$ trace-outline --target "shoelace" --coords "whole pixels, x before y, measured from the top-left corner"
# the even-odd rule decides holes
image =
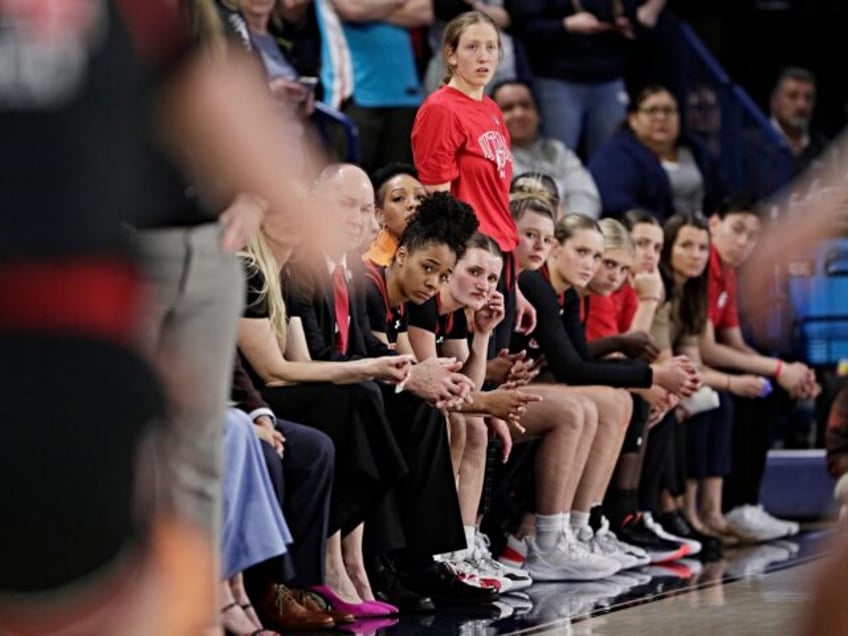
[[[275,592],[275,606],[279,612],[283,612],[284,603],[287,601],[297,602],[297,601],[292,591],[283,585],[277,585]]]
[[[557,542],[557,547],[565,551],[569,558],[574,559],[585,559],[589,557],[591,553],[584,544],[576,538],[570,529],[564,529]]]

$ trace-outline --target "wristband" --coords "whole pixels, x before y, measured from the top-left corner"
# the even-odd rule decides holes
[[[649,301],[660,302],[660,297],[656,296],[643,296],[645,297],[640,297],[637,299],[641,302],[645,302]]]
[[[276,422],[276,416],[270,408],[264,407],[259,408],[255,409],[248,414],[249,418],[253,423],[257,419],[262,416],[268,416],[272,422]]]
[[[775,380],[779,380],[784,368],[784,364],[783,360],[779,359],[778,358],[774,378],[775,376]]]

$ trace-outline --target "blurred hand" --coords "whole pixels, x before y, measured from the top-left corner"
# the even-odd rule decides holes
[[[631,359],[641,359],[650,363],[656,360],[660,353],[660,351],[652,335],[646,332],[640,331],[624,334],[618,336],[620,344],[619,348],[621,352]]]
[[[751,398],[760,398],[767,382],[766,378],[748,374],[740,375],[731,376],[727,386],[727,390],[737,396]]]
[[[508,461],[513,445],[513,441],[507,423],[501,419],[495,418],[486,418],[486,423],[489,429],[491,437],[500,440],[502,445],[502,457],[504,464]]]
[[[815,375],[813,371],[803,363],[795,362],[784,365],[777,383],[783,388],[792,396],[799,396],[804,393],[804,389],[815,383]]]
[[[367,359],[363,361],[370,376],[376,379],[395,384],[400,384],[407,380],[412,366],[412,355],[399,355],[397,356],[385,356]]]
[[[677,356],[669,360],[651,365],[654,372],[654,383],[679,396],[687,397],[693,394],[701,385],[700,374],[689,358],[685,356]]]
[[[457,406],[463,402],[471,402],[470,393],[475,388],[473,382],[466,376],[458,372],[463,364],[452,358],[431,358],[412,367],[405,385],[406,389],[424,399],[437,408],[444,411]]]
[[[503,319],[505,314],[504,301],[503,295],[499,291],[494,291],[488,302],[479,310],[474,313],[474,325],[476,330],[483,334],[491,333],[494,329]]]
[[[516,305],[515,328],[519,333],[528,334],[535,330],[537,318],[535,309],[524,296],[518,287],[516,287]]]
[[[541,401],[541,396],[526,393],[513,389],[499,389],[484,393],[485,399],[485,410],[489,415],[506,421],[520,433],[526,432],[525,428],[520,424],[520,420],[526,411],[528,404]]]
[[[631,40],[635,39],[635,33],[634,28],[630,20],[625,16],[620,16],[615,18],[614,27],[616,31],[626,38]]]
[[[281,457],[284,455],[285,447],[284,449],[285,438],[280,431],[276,429],[270,417],[262,415],[254,420],[254,430],[258,437],[272,446],[277,454]]]
[[[606,22],[602,22],[593,14],[587,11],[581,11],[566,17],[563,21],[565,30],[571,33],[580,34],[594,34],[608,32],[613,29],[612,25]]]
[[[303,103],[307,101],[312,91],[296,80],[284,78],[277,78],[269,82],[270,89],[273,96],[282,101],[298,103]]]
[[[240,193],[219,217],[219,223],[221,227],[221,248],[227,252],[235,252],[245,247],[248,243],[259,231],[268,208],[266,202],[256,195],[244,193]]]
[[[637,273],[632,276],[632,285],[636,293],[639,298],[662,298],[664,291],[661,275],[658,269],[655,269],[651,272],[641,272]]]

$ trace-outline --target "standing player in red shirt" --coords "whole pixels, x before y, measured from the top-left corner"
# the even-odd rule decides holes
[[[772,378],[793,397],[813,396],[818,390],[813,371],[800,362],[788,363],[780,359],[762,356],[745,342],[740,326],[737,307],[736,269],[747,260],[757,243],[760,232],[760,210],[748,196],[735,195],[725,198],[710,219],[712,239],[708,272],[709,280],[708,325],[698,344],[703,361],[710,366],[731,369]],[[775,519],[759,505],[759,491],[770,441],[770,418],[752,417],[750,410],[753,400],[738,399],[737,416],[734,428],[732,472],[726,483],[725,494],[726,505],[730,510],[726,516],[736,527],[765,541],[797,533],[799,524]],[[762,405],[756,407],[761,413]]]
[[[431,191],[445,190],[471,205],[480,223],[480,231],[495,239],[504,253],[504,266],[498,289],[505,297],[505,317],[495,333],[495,351],[508,346],[513,323],[528,333],[535,326],[535,311],[523,297],[515,284],[515,260],[513,254],[518,241],[517,229],[509,211],[509,187],[512,175],[512,160],[509,134],[498,105],[485,94],[501,56],[501,43],[497,27],[487,15],[472,10],[450,21],[445,29],[442,48],[446,71],[445,84],[426,99],[419,110],[412,130],[412,146],[415,163],[422,183]]]

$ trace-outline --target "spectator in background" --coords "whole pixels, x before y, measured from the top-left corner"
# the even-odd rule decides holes
[[[699,213],[706,209],[711,209],[720,187],[717,162],[701,144],[682,135],[677,101],[666,87],[652,85],[643,89],[630,106],[628,115],[622,127],[609,142],[602,147],[590,161],[588,167],[600,192],[604,215],[616,217],[633,208],[650,210],[662,222],[674,213]]]
[[[371,182],[375,192],[375,205],[376,221],[379,226],[379,233],[369,241],[369,246],[363,257],[365,261],[369,261],[380,266],[387,266],[391,264],[401,236],[409,218],[415,211],[427,192],[418,179],[418,172],[412,164],[392,163],[380,168],[371,175]]]
[[[504,0],[435,0],[433,4],[436,19],[430,27],[428,41],[433,53],[425,72],[424,81],[425,93],[430,94],[439,88],[445,73],[445,68],[440,49],[446,23],[464,12],[475,10],[487,14],[499,28],[502,48],[502,56],[493,76],[493,84],[519,77],[518,61],[516,56],[515,43],[512,37],[505,32],[512,24],[510,16],[504,6]]]
[[[367,3],[351,0],[331,0],[329,3],[340,19],[342,32],[348,48],[353,72],[353,82],[351,98],[341,104],[341,111],[353,120],[359,131],[359,164],[369,173],[380,166],[393,161],[412,162],[412,153],[409,140],[417,108],[423,99],[413,48],[408,29],[429,25],[433,18],[432,0],[377,0]]]
[[[785,141],[789,156],[762,131],[754,129],[746,132],[743,163],[748,188],[755,197],[762,198],[771,195],[799,175],[809,166],[815,166],[829,142],[827,138],[810,127],[816,96],[816,80],[812,72],[802,67],[787,67],[780,72],[771,93],[769,105],[771,123],[778,135]]]
[[[708,272],[709,284],[709,304],[706,328],[699,341],[699,350],[704,363],[713,367],[751,373],[770,378],[794,397],[813,397],[818,391],[813,371],[800,362],[791,363],[761,355],[746,343],[741,330],[737,308],[736,269],[747,260],[759,240],[761,211],[748,196],[736,195],[724,198],[709,221],[712,239]],[[759,492],[771,439],[771,423],[775,417],[762,417],[763,412],[774,413],[761,400],[738,397],[734,400],[736,415],[733,431],[733,454],[732,471],[725,485],[725,506],[729,511],[726,516],[736,527],[763,540],[770,540],[797,533],[798,525],[774,518],[759,506]]]
[[[770,112],[772,125],[787,141],[794,158],[793,176],[798,174],[809,165],[823,152],[829,141],[825,136],[810,127],[816,99],[816,82],[814,74],[810,70],[800,67],[787,67],[780,72],[770,97]]]
[[[690,89],[687,95],[687,105],[686,110],[687,120],[683,128],[704,143],[712,154],[719,158],[721,150],[722,115],[718,95],[712,86],[706,83],[698,83]]]
[[[601,214],[600,195],[591,176],[575,153],[557,139],[540,136],[540,118],[530,85],[520,80],[507,80],[493,86],[491,97],[500,107],[511,138],[511,147],[515,174],[532,172],[550,175],[556,182],[559,202],[566,212],[578,212],[597,219]]]
[[[289,128],[296,133],[300,140],[302,151],[306,150],[303,139],[307,133],[307,119],[314,110],[315,85],[302,80],[300,74],[279,44],[277,39],[270,29],[276,2],[268,0],[240,0],[239,7],[248,31],[248,41],[243,43],[250,51],[254,51],[261,61],[272,94],[279,105],[279,111],[286,120]],[[238,14],[231,12],[225,18],[228,25],[240,36],[242,31],[238,27]]]
[[[586,0],[512,0],[506,4],[528,56],[538,90],[545,134],[554,137],[572,149],[584,148],[583,157],[587,159],[614,134],[616,127],[625,116],[628,99],[624,81],[624,76],[633,40],[656,25],[660,13],[666,4],[665,0],[615,0],[611,2],[597,2]]]

